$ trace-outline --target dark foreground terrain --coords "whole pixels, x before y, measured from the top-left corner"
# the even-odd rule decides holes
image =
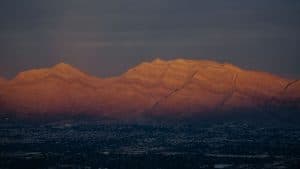
[[[277,169],[292,168],[299,169],[300,165],[300,127],[296,125],[277,125],[272,123],[264,124],[252,122],[234,121],[214,121],[212,122],[204,121],[192,124],[183,122],[171,123],[132,124],[128,123],[105,122],[76,120],[65,120],[56,122],[38,123],[34,123],[15,121],[5,119],[0,122],[0,169],[15,169],[20,168],[37,169],[54,169],[58,168],[67,169],[140,169],[144,168],[148,169],[170,169],[181,168],[179,169],[207,168],[224,169],[222,168],[267,169]]]

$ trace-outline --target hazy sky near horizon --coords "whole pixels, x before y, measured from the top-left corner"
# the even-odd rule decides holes
[[[148,61],[158,57],[165,59],[181,58],[196,59],[210,59],[225,62],[229,62],[245,68],[262,70],[287,76],[300,78],[300,0],[189,0],[185,1],[179,0],[28,0],[24,1],[14,0],[0,0],[0,76],[12,77],[18,72],[28,69],[40,67],[47,67],[60,62],[66,62],[94,75],[101,76],[118,75],[133,66],[143,61]]]

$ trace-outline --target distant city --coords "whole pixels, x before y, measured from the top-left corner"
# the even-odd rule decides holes
[[[196,168],[211,169],[224,169],[229,168],[238,169],[298,169],[300,165],[300,126],[286,125],[279,125],[273,123],[267,124],[243,121],[199,121],[199,123],[191,123],[181,122],[137,124],[89,120],[88,121],[76,120],[67,120],[44,123],[19,122],[5,119],[0,122],[0,169],[17,169],[21,168],[40,169],[115,169],[129,168],[134,169],[147,168],[145,169],[161,168],[172,169],[176,168],[185,169]]]

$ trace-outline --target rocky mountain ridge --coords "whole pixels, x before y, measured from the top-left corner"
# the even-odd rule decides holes
[[[122,118],[134,118],[147,115],[160,116],[176,116],[181,117],[197,115],[198,116],[203,116],[215,114],[223,114],[227,112],[235,112],[247,110],[255,112],[259,111],[288,109],[294,111],[299,112],[300,108],[300,84],[299,80],[291,80],[263,72],[245,70],[228,63],[221,63],[205,60],[189,60],[179,59],[166,61],[157,59],[151,62],[146,62],[136,66],[119,76],[111,78],[99,78],[91,76],[67,64],[58,64],[51,68],[31,70],[20,73],[13,79],[9,81],[0,81],[0,110],[3,112],[13,112],[19,115],[30,114],[44,114],[48,115],[69,114],[88,114]]]

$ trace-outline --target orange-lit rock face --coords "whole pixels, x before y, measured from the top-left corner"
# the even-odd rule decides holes
[[[0,85],[4,85],[7,81],[3,78],[0,77]]]
[[[222,64],[211,61],[181,60],[181,59],[170,61],[157,60],[149,63],[143,63],[131,69],[122,75],[118,77],[103,79],[90,76],[67,64],[60,64],[48,69],[41,69],[28,71],[20,73],[17,77],[10,81],[0,81],[1,92],[0,93],[0,109],[23,114],[29,113],[48,114],[77,114],[81,113],[102,115],[123,118],[132,118],[150,114],[157,115],[174,115],[187,116],[195,114],[200,115],[204,115],[242,109],[258,109],[269,101],[276,100],[278,104],[282,102],[292,102],[299,105],[300,93],[300,85],[299,81],[288,80],[265,73],[244,70],[229,64]]]

